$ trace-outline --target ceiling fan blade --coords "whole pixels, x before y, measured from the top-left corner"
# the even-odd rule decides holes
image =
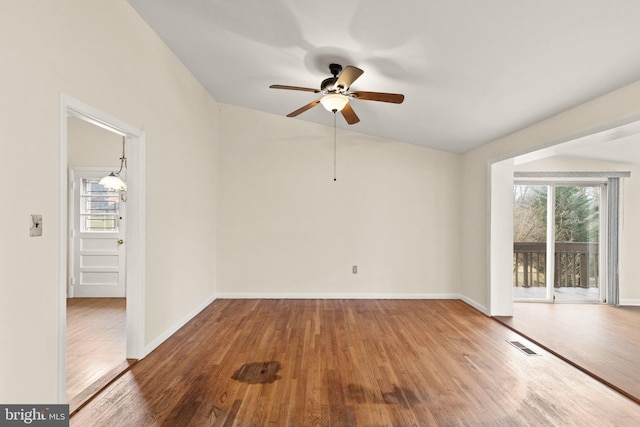
[[[400,104],[404,101],[404,95],[400,94],[387,93],[373,92],[365,92],[359,91],[357,92],[352,92],[351,95],[353,95],[358,99],[363,100],[367,100],[384,102]]]
[[[302,87],[283,85],[271,85],[270,88],[277,89],[293,90],[310,92],[319,93],[320,91],[316,89]]]
[[[364,71],[356,67],[352,66],[346,66],[342,71],[337,77],[336,86],[346,89],[350,87],[356,79],[362,75]]]
[[[343,108],[341,111],[342,114],[348,124],[351,125],[359,122],[360,120],[359,118],[349,103],[347,103]]]
[[[287,117],[295,117],[304,112],[316,106],[320,103],[320,100],[316,100],[298,109],[287,115]]]

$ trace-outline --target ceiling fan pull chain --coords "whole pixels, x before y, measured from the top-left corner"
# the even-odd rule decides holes
[[[334,115],[334,142],[334,175],[333,179],[334,183],[337,179],[336,178],[336,165],[337,149],[336,124],[336,112],[335,110],[333,111]]]

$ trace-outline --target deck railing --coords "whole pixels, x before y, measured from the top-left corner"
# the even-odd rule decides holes
[[[570,287],[595,288],[599,287],[599,263],[598,242],[557,242],[555,246],[554,287]],[[546,242],[514,242],[513,271],[513,283],[515,287],[544,287],[546,279]]]

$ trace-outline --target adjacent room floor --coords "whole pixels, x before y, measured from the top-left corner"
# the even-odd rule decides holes
[[[495,317],[501,322],[583,370],[629,396],[640,403],[640,326],[640,307],[614,307],[603,304],[560,304],[538,303],[514,303],[514,317]]]
[[[72,412],[119,374],[128,367],[125,350],[126,346],[126,300],[122,298],[74,298],[67,300],[67,335],[66,368],[67,398]]]
[[[640,418],[640,405],[538,347],[510,329],[457,300],[217,300],[98,395],[71,418],[71,426],[107,426],[216,425],[259,426],[269,425],[320,426],[422,426],[602,425],[635,426]],[[536,353],[532,356],[508,341],[514,341]]]

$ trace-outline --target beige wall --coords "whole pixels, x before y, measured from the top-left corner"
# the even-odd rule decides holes
[[[215,294],[216,188],[217,104],[135,12],[125,0],[101,1],[61,0],[54,2],[31,1],[3,2],[0,8],[0,70],[3,98],[0,104],[0,122],[3,162],[0,174],[2,181],[14,183],[5,189],[0,217],[0,336],[3,340],[0,355],[0,403],[55,403],[58,398],[59,337],[58,332],[61,252],[61,190],[59,186],[62,160],[66,155],[60,149],[61,93],[146,132],[146,343],[152,342]],[[43,214],[44,232],[43,237],[29,238],[30,214]]]
[[[337,142],[337,181],[333,182],[333,130],[329,113],[327,127],[222,104],[221,117],[219,201],[218,260],[218,293],[235,295],[310,296],[457,296],[460,290],[460,156],[338,129]],[[352,274],[352,265],[358,265],[358,274]]]

